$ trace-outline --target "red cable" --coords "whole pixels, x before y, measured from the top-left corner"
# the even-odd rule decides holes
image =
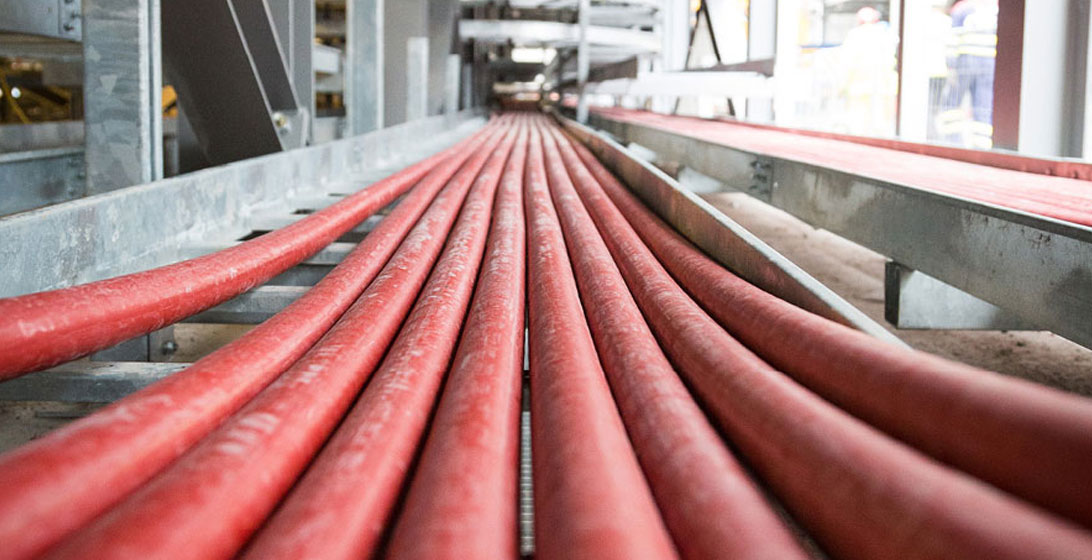
[[[851,413],[939,459],[1092,528],[1092,400],[946,360],[928,354],[885,344],[865,334],[806,311],[761,290],[720,267],[662,221],[625,188],[582,146],[576,145],[580,155],[616,205],[672,274],[722,325],[771,364]]]
[[[365,289],[442,187],[471,153],[476,141],[436,166],[381,223],[336,267],[301,298],[239,339],[203,358],[186,369],[0,457],[0,525],[0,540],[7,558],[31,558],[69,532],[86,523],[167,465],[251,398],[307,351],[318,340]],[[500,128],[493,125],[483,140]]]
[[[577,188],[641,309],[668,356],[728,436],[773,491],[834,558],[985,558],[1004,559],[1092,557],[1092,538],[1078,528],[964,474],[944,466],[887,437],[816,396],[771,367],[726,333],[673,281],[597,183],[577,183]]]
[[[770,558],[787,559],[808,557],[731,454],[668,362],[644,320],[608,250],[572,184],[595,182],[563,138],[559,150],[552,138],[545,145],[546,164],[555,207],[557,208],[587,315],[608,379],[634,446],[674,540],[685,558]],[[560,134],[552,125],[546,135]]]
[[[445,187],[370,286],[319,342],[286,372],[178,460],[115,507],[51,551],[53,558],[119,558],[224,557],[238,550],[279,501],[345,413],[381,358],[413,303],[441,249],[467,191],[495,144],[495,139],[484,150],[478,150]]]
[[[0,380],[59,364],[169,325],[234,297],[261,284],[318,251],[406,191],[430,170],[454,154],[474,149],[481,141],[481,134],[460,143],[457,148],[436,154],[293,224],[230,248],[207,255],[149,270],[62,289],[0,299]]]
[[[536,129],[532,134],[525,181],[528,226],[531,413],[536,558],[659,559],[677,557],[627,437],[603,373],[581,307],[561,231],[549,195],[544,167],[542,138]]]
[[[513,140],[511,136],[494,152],[476,180],[443,253],[398,336],[376,374],[345,419],[265,526],[256,534],[244,557],[262,560],[312,558],[325,560],[371,558],[390,518],[427,423],[458,338],[486,242],[493,197]]]
[[[523,368],[525,293],[525,227],[522,204],[522,179],[526,158],[527,140],[525,131],[519,138],[501,180],[486,255],[461,340],[435,418],[387,552],[389,558],[430,560],[480,558],[517,558],[517,482],[519,455],[521,384]]]

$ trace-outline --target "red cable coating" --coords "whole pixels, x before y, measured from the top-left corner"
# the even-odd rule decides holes
[[[482,558],[518,558],[517,517],[521,384],[523,368],[525,293],[525,227],[522,204],[522,177],[526,159],[527,139],[525,131],[520,137],[506,167],[497,196],[488,247],[469,314],[435,418],[387,552],[388,558],[428,560]]]
[[[459,335],[486,242],[493,197],[513,140],[511,136],[494,152],[476,180],[443,253],[393,345],[368,386],[318,456],[249,546],[244,557],[256,559],[320,558],[325,560],[370,558],[388,522],[426,425]]]
[[[232,298],[266,281],[315,253],[406,191],[430,170],[453,154],[444,150],[289,226],[215,253],[149,270],[62,289],[0,299],[0,380],[62,363],[166,326]],[[479,135],[460,143],[454,153],[473,149],[482,140]]]
[[[727,435],[775,493],[833,556],[841,558],[931,558],[1058,559],[1092,557],[1092,538],[1078,528],[965,475],[940,464],[891,439],[826,402],[771,367],[726,333],[673,281],[597,183],[577,183],[577,188],[641,309],[665,351]]]
[[[719,266],[656,216],[606,170],[585,147],[576,143],[577,151],[613,201],[668,270],[726,329],[774,366],[831,401],[873,425],[947,463],[1092,528],[1092,400],[946,360],[925,353],[887,345],[863,333],[808,312],[763,291]]]
[[[808,558],[725,445],[668,362],[644,320],[608,250],[574,188],[572,183],[595,182],[563,138],[559,150],[552,138],[545,144],[546,165],[555,207],[558,211],[587,315],[603,365],[629,434],[666,522],[682,555],[687,558],[760,558],[777,559]],[[546,135],[560,134],[552,125]]]
[[[525,202],[528,224],[530,377],[536,559],[660,559],[677,557],[629,442],[607,385],[581,307],[562,235],[548,191],[541,135],[533,130],[525,179]]]
[[[89,521],[175,459],[284,371],[320,338],[369,284],[438,192],[470,154],[474,143],[437,165],[351,253],[304,296],[239,339],[210,354],[184,370],[0,457],[0,536],[4,558],[28,558],[37,555],[66,534]],[[501,130],[494,124],[482,139]]]
[[[487,158],[489,149],[477,150],[441,192],[370,286],[311,350],[268,387],[164,471],[112,509],[49,552],[52,558],[123,558],[224,557],[234,554],[260,525],[333,430],[383,356],[439,254],[468,189]]]

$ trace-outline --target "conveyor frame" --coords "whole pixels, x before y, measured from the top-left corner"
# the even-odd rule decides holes
[[[332,203],[339,193],[354,192],[362,185],[452,143],[483,124],[480,111],[465,111],[453,117],[434,117],[323,145],[256,158],[0,219],[0,236],[11,241],[0,248],[0,257],[14,265],[0,271],[0,297],[74,285],[187,259],[230,246],[243,236],[285,226],[305,213]],[[713,256],[759,286],[798,305],[889,342],[903,344],[897,338],[730,219],[682,188],[677,182],[604,136],[563,118],[562,123],[656,207],[678,211],[668,218]],[[147,364],[119,360],[146,359],[115,353],[102,353],[98,362],[75,362],[0,385],[0,400],[51,400],[73,402],[113,400],[160,379],[177,369],[153,362],[166,357],[149,350]],[[252,324],[265,320],[302,295],[310,285],[344,257],[353,244],[338,241],[263,285],[183,322]],[[370,231],[378,217],[372,217],[346,235],[360,235]],[[433,139],[422,146],[421,138]]]
[[[834,166],[820,166],[734,147],[593,113],[589,123],[626,143],[636,143],[669,160],[691,168],[783,210],[812,225],[838,234],[953,287],[1020,317],[1024,327],[1049,330],[1087,347],[1092,347],[1092,228],[973,200],[846,172]],[[933,326],[951,322],[938,317]],[[950,310],[954,319],[961,311]]]

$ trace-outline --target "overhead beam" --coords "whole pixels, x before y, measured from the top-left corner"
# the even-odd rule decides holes
[[[479,42],[504,44],[510,41],[523,46],[577,47],[580,43],[580,26],[576,24],[542,21],[510,20],[460,20],[459,25],[459,35],[463,41],[471,39]],[[661,46],[659,36],[654,33],[596,25],[589,25],[587,29],[587,41],[592,46],[616,47],[635,53],[659,52]]]

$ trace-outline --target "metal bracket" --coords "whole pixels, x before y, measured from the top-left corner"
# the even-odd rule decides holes
[[[893,261],[887,261],[885,268],[885,320],[900,329],[1014,330],[1041,330],[1012,313],[925,274]]]
[[[751,181],[748,187],[747,193],[754,197],[768,201],[771,197],[774,183],[773,178],[773,159],[762,157],[757,157],[750,162],[750,166],[752,170]]]
[[[4,14],[0,21],[0,31],[11,32],[50,37],[75,41],[82,41],[82,0],[0,0],[0,14]]]

